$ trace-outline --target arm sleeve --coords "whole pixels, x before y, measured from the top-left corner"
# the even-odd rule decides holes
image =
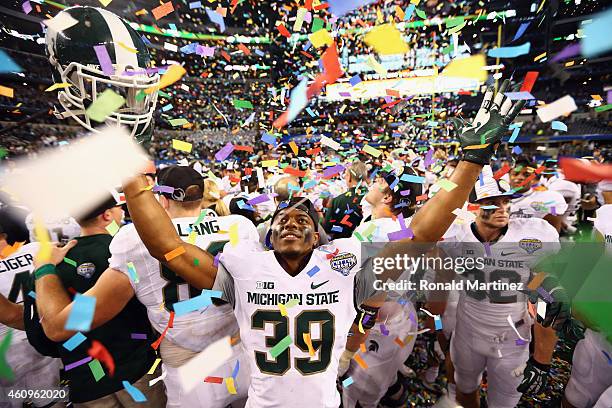
[[[214,290],[221,291],[223,294],[221,298],[224,301],[231,304],[234,308],[235,302],[234,281],[232,277],[223,265],[220,262],[218,267],[215,281],[212,289]]]

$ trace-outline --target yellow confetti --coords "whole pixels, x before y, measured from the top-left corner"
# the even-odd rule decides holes
[[[156,358],[156,359],[151,367],[147,373],[148,375],[152,375],[155,371],[157,367],[161,361],[161,359],[160,358]]]
[[[105,7],[106,7],[113,1],[111,0],[99,0],[101,4]]]
[[[445,68],[441,75],[447,77],[454,77],[475,79],[481,82],[487,81],[487,71],[483,69],[486,64],[486,57],[482,54],[478,54],[470,57],[452,60]]]
[[[437,185],[441,188],[447,191],[450,191],[456,188],[458,186],[455,183],[447,179],[441,179],[435,184]]]
[[[403,54],[408,51],[408,47],[403,38],[400,31],[392,24],[386,24],[374,27],[371,31],[367,33],[364,39],[368,45],[375,49],[376,52],[382,55],[397,54]]]
[[[142,9],[140,10],[135,12],[135,15],[139,16],[140,15],[148,14],[148,11],[146,9]]]
[[[12,98],[14,97],[14,90],[11,88],[3,86],[0,86],[0,95]]]
[[[315,354],[315,351],[313,347],[311,338],[310,333],[303,333],[303,339],[307,346],[309,351],[309,355],[312,356],[316,355]]]
[[[280,303],[278,303],[278,306],[282,316],[287,316],[287,310],[284,304]]]
[[[182,141],[177,139],[173,139],[172,142],[172,147],[177,150],[183,151],[189,154],[192,150],[192,144],[187,142]]]
[[[232,377],[226,377],[225,380],[226,387],[229,393],[232,394],[237,394],[237,392],[235,387],[234,380]]]
[[[146,94],[150,94],[168,86],[176,82],[184,76],[186,72],[185,68],[178,64],[174,64],[169,67],[165,73],[161,77],[159,85],[148,88],[144,91]]]
[[[387,73],[387,69],[382,66],[371,54],[366,61],[367,64],[372,68],[380,75],[386,75]]]
[[[592,99],[596,100],[600,100],[601,102],[602,98],[600,95],[591,95]]]
[[[134,54],[138,53],[137,49],[130,47],[123,43],[124,42],[119,41],[118,44],[121,47],[129,52],[134,53]]]
[[[478,149],[485,148],[490,144],[486,143],[488,144],[473,145],[462,148],[465,150],[467,150]]]
[[[548,54],[545,52],[539,55],[534,58],[534,62],[537,61],[542,58],[546,56]]]
[[[278,160],[276,159],[272,160],[265,160],[261,162],[262,167],[274,167],[278,166]]]
[[[36,220],[34,230],[35,236],[38,242],[40,242],[40,247],[38,252],[36,258],[41,264],[46,262],[49,260],[51,253],[51,246],[49,234],[43,223],[39,220]]]
[[[565,67],[569,67],[574,65],[575,63],[575,61],[569,61],[565,63]]]
[[[369,145],[365,145],[362,150],[366,153],[367,153],[375,157],[379,157],[382,153],[383,152]]]
[[[324,29],[321,29],[313,33],[308,36],[310,41],[314,47],[319,48],[325,45],[329,45],[333,43],[333,39],[328,31]]]
[[[230,242],[231,246],[235,246],[238,242],[239,241],[238,230],[238,223],[235,223],[230,226],[229,230]]]
[[[395,12],[396,10],[396,15],[400,21],[403,21],[404,19],[405,13],[400,6],[396,5]]]
[[[48,88],[44,90],[46,91],[45,92],[55,91],[54,90],[62,88],[67,88],[73,85],[69,84],[70,83],[55,83]]]
[[[297,155],[299,150],[297,145],[294,141],[290,141],[289,144],[289,146],[295,155]]]

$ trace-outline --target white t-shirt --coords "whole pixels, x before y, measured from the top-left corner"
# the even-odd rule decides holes
[[[292,277],[281,267],[273,251],[261,252],[251,252],[242,248],[226,249],[222,255],[214,289],[223,291],[225,300],[233,304],[240,331],[241,340],[250,359],[252,376],[246,408],[269,408],[304,407],[337,408],[341,401],[335,386],[339,359],[345,347],[347,335],[357,313],[356,306],[373,294],[372,282],[375,278],[373,272],[361,268],[362,261],[360,244],[356,239],[337,239],[331,244],[314,249],[307,266],[298,274]],[[278,304],[286,304],[290,299],[298,299],[298,305],[286,308],[287,316],[282,316]],[[277,357],[272,357],[270,350],[285,339],[287,347],[282,349]],[[315,355],[311,356],[303,334],[310,334]]]
[[[153,327],[160,333],[166,328],[174,303],[186,300],[201,294],[201,291],[192,287],[150,255],[140,238],[133,224],[121,228],[110,244],[111,257],[109,261],[109,267],[122,272],[128,276],[138,299],[147,309],[148,316]],[[199,310],[180,316],[175,316],[173,326],[166,334],[166,338],[180,346],[195,351],[201,351],[218,339],[237,332],[237,325],[229,305],[217,306],[213,305],[204,310]],[[226,246],[230,247],[228,233],[231,226],[237,223],[239,244],[255,249],[259,248],[257,231],[250,221],[238,214],[219,217],[206,217],[199,225],[192,227],[197,231],[195,245],[209,252],[214,256]],[[183,240],[188,241],[189,229],[197,217],[172,219],[177,232]],[[132,262],[138,276],[138,283],[134,282],[128,267],[128,262]]]
[[[555,191],[539,191],[531,190],[521,196],[511,201],[510,213],[510,218],[543,218],[549,214],[558,215],[562,215],[567,211],[568,206],[561,194]]]
[[[486,283],[499,281],[503,282],[522,283],[525,290],[531,276],[532,268],[542,256],[557,252],[560,248],[558,232],[547,221],[536,218],[529,219],[511,219],[505,235],[495,243],[484,245],[473,232],[471,224],[459,225],[456,235],[447,238],[441,245],[448,256],[455,258],[472,258],[481,259],[484,265],[478,265],[470,271],[466,271],[461,274],[473,282]],[[475,334],[488,337],[511,329],[506,318],[510,315],[515,322],[526,317],[527,309],[527,301],[525,295],[516,291],[501,291],[492,287],[487,289],[463,290],[460,295],[457,320],[469,325]],[[468,280],[462,282],[467,286]]]

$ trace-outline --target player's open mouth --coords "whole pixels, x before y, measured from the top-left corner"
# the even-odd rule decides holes
[[[287,240],[297,240],[301,238],[297,235],[293,233],[286,233],[281,235],[281,238]]]

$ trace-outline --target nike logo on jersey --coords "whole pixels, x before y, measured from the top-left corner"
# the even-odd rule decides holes
[[[501,252],[501,256],[508,256],[514,254],[515,254],[515,252],[511,252],[505,253],[502,251]]]
[[[314,290],[320,287],[329,282],[329,280],[326,281],[319,284],[317,284],[311,283],[311,289]]]

